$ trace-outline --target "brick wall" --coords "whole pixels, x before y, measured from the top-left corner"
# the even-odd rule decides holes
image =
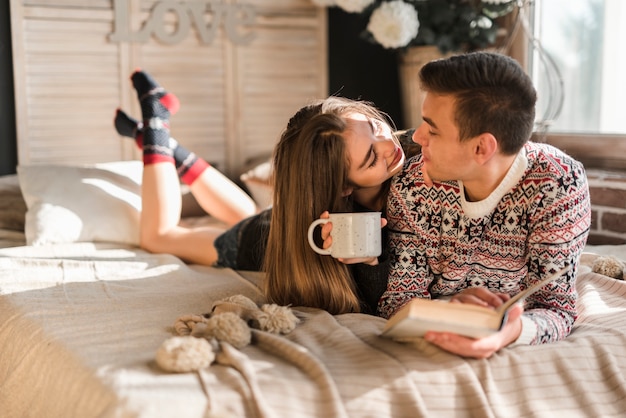
[[[588,244],[594,245],[617,244],[626,244],[626,172],[614,172],[589,169],[587,172],[589,182],[591,203],[592,207],[592,221]]]

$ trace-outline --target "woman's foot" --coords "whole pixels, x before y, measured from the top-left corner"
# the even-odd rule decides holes
[[[161,117],[168,120],[170,115],[174,115],[179,110],[180,104],[179,100],[174,94],[166,92],[164,88],[159,85],[149,74],[140,70],[136,70],[131,76],[131,80],[137,94],[142,110],[142,115],[145,121],[147,117]]]
[[[114,120],[114,124],[115,128],[119,135],[127,137],[134,139],[139,149],[143,149],[143,124],[139,121],[133,118],[126,113],[122,110],[118,108],[116,112]]]
[[[169,116],[177,112],[180,106],[178,98],[174,95],[165,91],[150,75],[142,71],[136,71],[131,77],[134,86],[140,101],[144,123],[133,118],[121,109],[117,109],[114,121],[115,128],[120,135],[134,138],[138,148],[144,150],[144,163],[151,163],[163,161],[168,161],[173,158],[179,176],[182,182],[189,185],[195,181],[209,165],[207,162],[182,146],[173,138],[169,134]],[[166,142],[164,136],[166,131],[168,136]],[[146,129],[150,138],[146,139]]]
[[[131,79],[133,85],[137,93],[141,108],[143,123],[143,136],[142,144],[144,164],[151,164],[170,161],[174,162],[173,149],[170,145],[170,137],[169,120],[170,116],[178,111],[179,107],[179,102],[175,95],[168,93],[148,74],[142,71],[137,71],[132,74]]]

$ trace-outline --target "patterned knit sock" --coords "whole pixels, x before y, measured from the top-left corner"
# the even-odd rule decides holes
[[[190,185],[204,172],[204,170],[210,166],[205,160],[199,157],[194,153],[181,146],[174,138],[170,138],[170,146],[173,146],[173,154],[179,178],[180,178],[183,183]]]
[[[194,153],[188,150],[181,145],[174,139],[170,137],[167,145],[173,150],[173,156],[177,170],[182,182],[188,185],[192,184],[202,173],[209,165],[206,161],[199,157]],[[115,128],[120,135],[133,138],[139,149],[143,149],[143,124],[130,116],[121,109],[117,109],[114,121]]]
[[[131,77],[132,83],[137,93],[141,108],[143,121],[143,160],[144,164],[151,164],[170,161],[174,163],[173,150],[169,145],[170,139],[169,121],[170,115],[176,113],[179,107],[178,99],[172,94],[167,92],[148,74],[142,71],[135,71]]]
[[[136,144],[141,151],[143,148],[143,124],[139,121],[133,118],[126,113],[122,110],[118,108],[116,112],[114,120],[114,124],[115,128],[119,135],[127,137],[134,139]]]

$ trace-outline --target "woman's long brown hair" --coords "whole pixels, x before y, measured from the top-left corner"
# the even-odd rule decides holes
[[[342,195],[344,190],[349,186],[348,174],[349,164],[343,133],[346,129],[345,114],[358,112],[377,119],[384,120],[383,115],[368,103],[332,97],[303,108],[291,118],[274,151],[273,160],[273,208],[264,267],[266,273],[265,294],[269,301],[283,305],[306,306],[324,309],[333,314],[361,311],[355,283],[347,266],[329,256],[319,255],[310,248],[307,239],[307,231],[311,222],[319,217],[323,211],[336,212],[350,212],[353,208],[351,199]]]

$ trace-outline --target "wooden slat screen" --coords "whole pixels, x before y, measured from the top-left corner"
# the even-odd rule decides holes
[[[249,44],[234,42],[222,27],[218,27],[211,44],[203,43],[191,17],[191,27],[186,37],[175,43],[167,43],[152,35],[146,42],[119,41],[112,38],[121,7],[127,15],[128,31],[138,33],[160,3],[169,4],[174,2],[137,0],[11,0],[11,10],[19,163],[90,163],[140,158],[131,140],[120,140],[112,124],[115,109],[120,106],[139,119],[141,114],[128,78],[135,68],[143,68],[181,99],[181,111],[171,119],[172,134],[176,139],[230,175],[237,175],[247,160],[270,153],[289,116],[309,100],[327,95],[326,20],[325,10],[317,8],[308,0],[204,0],[208,4],[228,5],[236,3],[248,4],[256,10],[254,26],[237,29],[243,34],[251,31],[255,37]],[[176,13],[167,12],[161,23],[170,35],[180,28]],[[202,18],[211,23],[212,15],[206,12]],[[185,1],[180,1],[178,7],[186,7]]]

